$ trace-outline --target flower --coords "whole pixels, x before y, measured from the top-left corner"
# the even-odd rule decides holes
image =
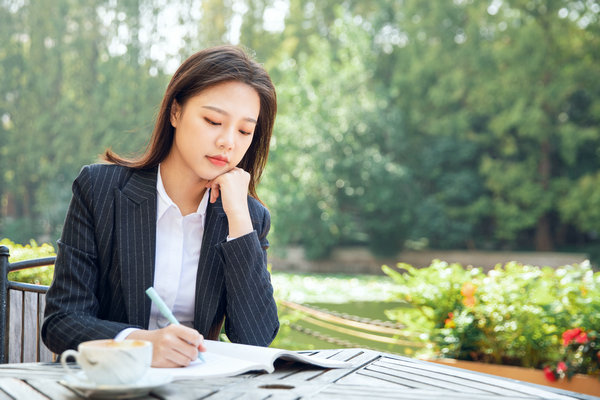
[[[471,282],[465,282],[462,287],[461,290],[461,294],[465,297],[473,297],[476,291],[477,287]]]
[[[461,291],[461,295],[464,296],[463,303],[466,307],[471,308],[475,306],[476,301],[474,297],[475,291],[476,293],[477,287],[471,282],[465,282],[462,286]]]
[[[545,376],[547,380],[553,382],[557,380],[557,378],[553,370],[546,366],[543,370]]]
[[[551,381],[565,377],[569,380],[575,373],[600,375],[600,352],[598,349],[600,346],[600,334],[593,330],[587,331],[579,327],[566,330],[562,335],[563,343],[563,349],[562,360],[558,362],[555,372],[549,367],[544,368],[544,373],[547,379]],[[547,373],[546,368],[554,374],[554,379]]]
[[[456,323],[453,321],[454,315],[453,311],[448,313],[448,318],[445,319],[444,323],[444,327],[447,328],[454,328],[456,327]]]
[[[563,361],[557,363],[555,370],[549,366],[545,366],[543,369],[544,374],[547,380],[553,382],[560,378],[564,378],[565,376],[569,377],[573,374],[569,375],[567,373],[568,369],[568,365]]]
[[[474,297],[466,297],[463,299],[463,303],[466,307],[471,308],[475,306],[476,301]]]
[[[582,344],[586,343],[588,341],[587,334],[588,333],[582,332],[575,338],[575,340],[577,343]]]
[[[568,346],[572,340],[576,338],[581,333],[581,329],[579,328],[573,328],[575,329],[570,329],[566,331],[562,334],[563,342],[563,346]]]

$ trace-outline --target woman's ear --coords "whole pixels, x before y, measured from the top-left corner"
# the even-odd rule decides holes
[[[173,102],[171,106],[170,117],[170,121],[173,128],[177,128],[177,122],[180,116],[181,111],[181,107],[180,106],[176,100],[173,100]]]

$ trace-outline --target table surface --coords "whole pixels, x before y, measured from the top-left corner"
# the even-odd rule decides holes
[[[576,399],[600,399],[596,397],[527,383],[419,360],[363,349],[337,349],[306,352],[311,355],[347,361],[354,366],[348,369],[325,369],[293,362],[278,361],[274,373],[248,373],[233,377],[215,379],[175,381],[154,390],[144,399],[211,399],[342,399],[346,400],[367,399],[440,399],[448,400],[539,399],[571,400]],[[0,364],[0,399],[81,399],[78,394],[58,382],[64,377],[62,365],[55,363]]]

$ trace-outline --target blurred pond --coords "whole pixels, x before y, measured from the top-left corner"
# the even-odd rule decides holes
[[[298,312],[285,307],[280,307],[280,318],[282,325],[281,330],[273,346],[296,350],[353,347],[371,349],[409,356],[413,354],[417,347],[405,344],[385,343],[368,338],[373,337],[393,338],[391,334],[373,332],[333,322],[324,322],[307,314]],[[366,323],[383,324],[387,322],[393,326],[393,322],[387,318],[384,311],[407,306],[400,302],[376,301],[349,301],[344,303],[320,302],[305,303],[304,306],[327,312],[335,316]],[[402,342],[407,338],[400,338]]]

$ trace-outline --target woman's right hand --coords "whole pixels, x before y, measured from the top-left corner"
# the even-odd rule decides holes
[[[126,339],[131,339],[146,340],[152,342],[153,348],[152,367],[183,367],[187,366],[198,357],[198,351],[207,351],[203,344],[203,336],[197,331],[183,325],[170,325],[164,328],[155,330],[137,330],[128,335]]]

